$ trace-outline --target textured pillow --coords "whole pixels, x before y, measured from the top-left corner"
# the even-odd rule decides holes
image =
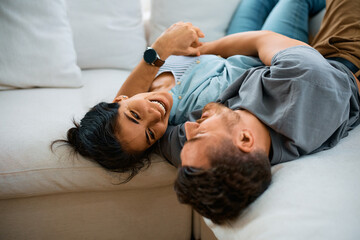
[[[78,60],[78,64],[82,69],[91,68],[112,68],[131,69],[135,67],[141,58],[146,46],[146,42],[142,17],[140,0],[68,0],[68,11],[70,23],[74,36],[74,42]]]
[[[221,0],[195,0],[197,1],[189,0],[176,1],[162,0],[152,0],[150,23],[150,31],[149,42],[153,43],[160,34],[170,26],[178,21],[189,22],[198,27],[204,32],[205,36],[204,41],[210,41],[215,40],[225,35],[226,30],[233,14],[235,11],[240,0],[229,0],[225,1]]]
[[[64,0],[39,0],[35,1],[19,0],[1,0],[0,5],[0,89],[40,87],[80,87],[82,84],[80,76],[81,74],[80,70],[76,64],[76,56],[73,45],[71,29],[67,19],[66,10],[66,6]]]

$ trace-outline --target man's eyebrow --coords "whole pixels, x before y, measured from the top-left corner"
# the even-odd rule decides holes
[[[136,124],[139,124],[139,122],[135,119],[131,117],[124,112],[124,116],[125,115],[127,119]],[[148,135],[145,129],[145,135],[147,144],[150,145],[151,145],[151,143]]]
[[[139,122],[135,119],[131,117],[124,112],[124,114],[128,120],[129,120],[135,123],[135,124],[139,124]]]

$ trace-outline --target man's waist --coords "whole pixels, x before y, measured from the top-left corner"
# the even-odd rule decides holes
[[[327,59],[339,62],[346,66],[353,74],[357,79],[357,81],[360,73],[360,72],[358,67],[350,61],[344,58],[340,57],[331,57],[327,58]]]

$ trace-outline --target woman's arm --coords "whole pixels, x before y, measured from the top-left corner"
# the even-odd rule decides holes
[[[283,35],[269,31],[250,31],[248,32],[238,33],[226,36],[218,40],[210,42],[204,43],[200,48],[201,54],[211,54],[220,55],[225,58],[229,57],[233,55],[240,55],[255,56],[259,57],[262,62],[266,65],[271,65],[271,61],[274,55],[278,52],[282,50],[293,46],[302,45],[307,45],[306,43],[293,39],[287,37]]]
[[[161,59],[166,60],[171,55],[200,55],[199,47],[202,45],[198,39],[204,37],[204,35],[201,30],[190,23],[179,22],[173,25],[169,28],[150,46],[155,49]],[[126,95],[130,97],[136,94],[144,92],[148,92],[151,85],[160,67],[158,67],[148,64],[142,59],[135,69],[131,73],[126,80],[118,92],[115,98],[120,95]]]

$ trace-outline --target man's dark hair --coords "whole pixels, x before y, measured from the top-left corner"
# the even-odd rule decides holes
[[[195,168],[187,166],[181,167],[178,171],[178,175],[174,186],[179,202],[191,205],[198,213],[217,224],[221,224],[233,220],[251,203],[267,189],[271,181],[271,169],[269,159],[265,153],[261,151],[257,151],[249,153],[244,153],[233,144],[231,140],[228,139],[223,141],[216,147],[207,149],[207,156],[211,165],[210,169]]]
[[[116,128],[117,122],[119,103],[109,103],[101,102],[90,109],[79,123],[74,122],[75,127],[70,128],[67,133],[67,140],[57,140],[52,143],[51,148],[57,143],[64,143],[69,145],[78,153],[85,157],[89,158],[108,170],[121,173],[128,173],[129,175],[123,183],[127,182],[133,178],[141,169],[150,165],[148,154],[150,150],[141,155],[130,154],[124,151],[120,143],[115,136],[115,128],[117,132],[120,128]]]

